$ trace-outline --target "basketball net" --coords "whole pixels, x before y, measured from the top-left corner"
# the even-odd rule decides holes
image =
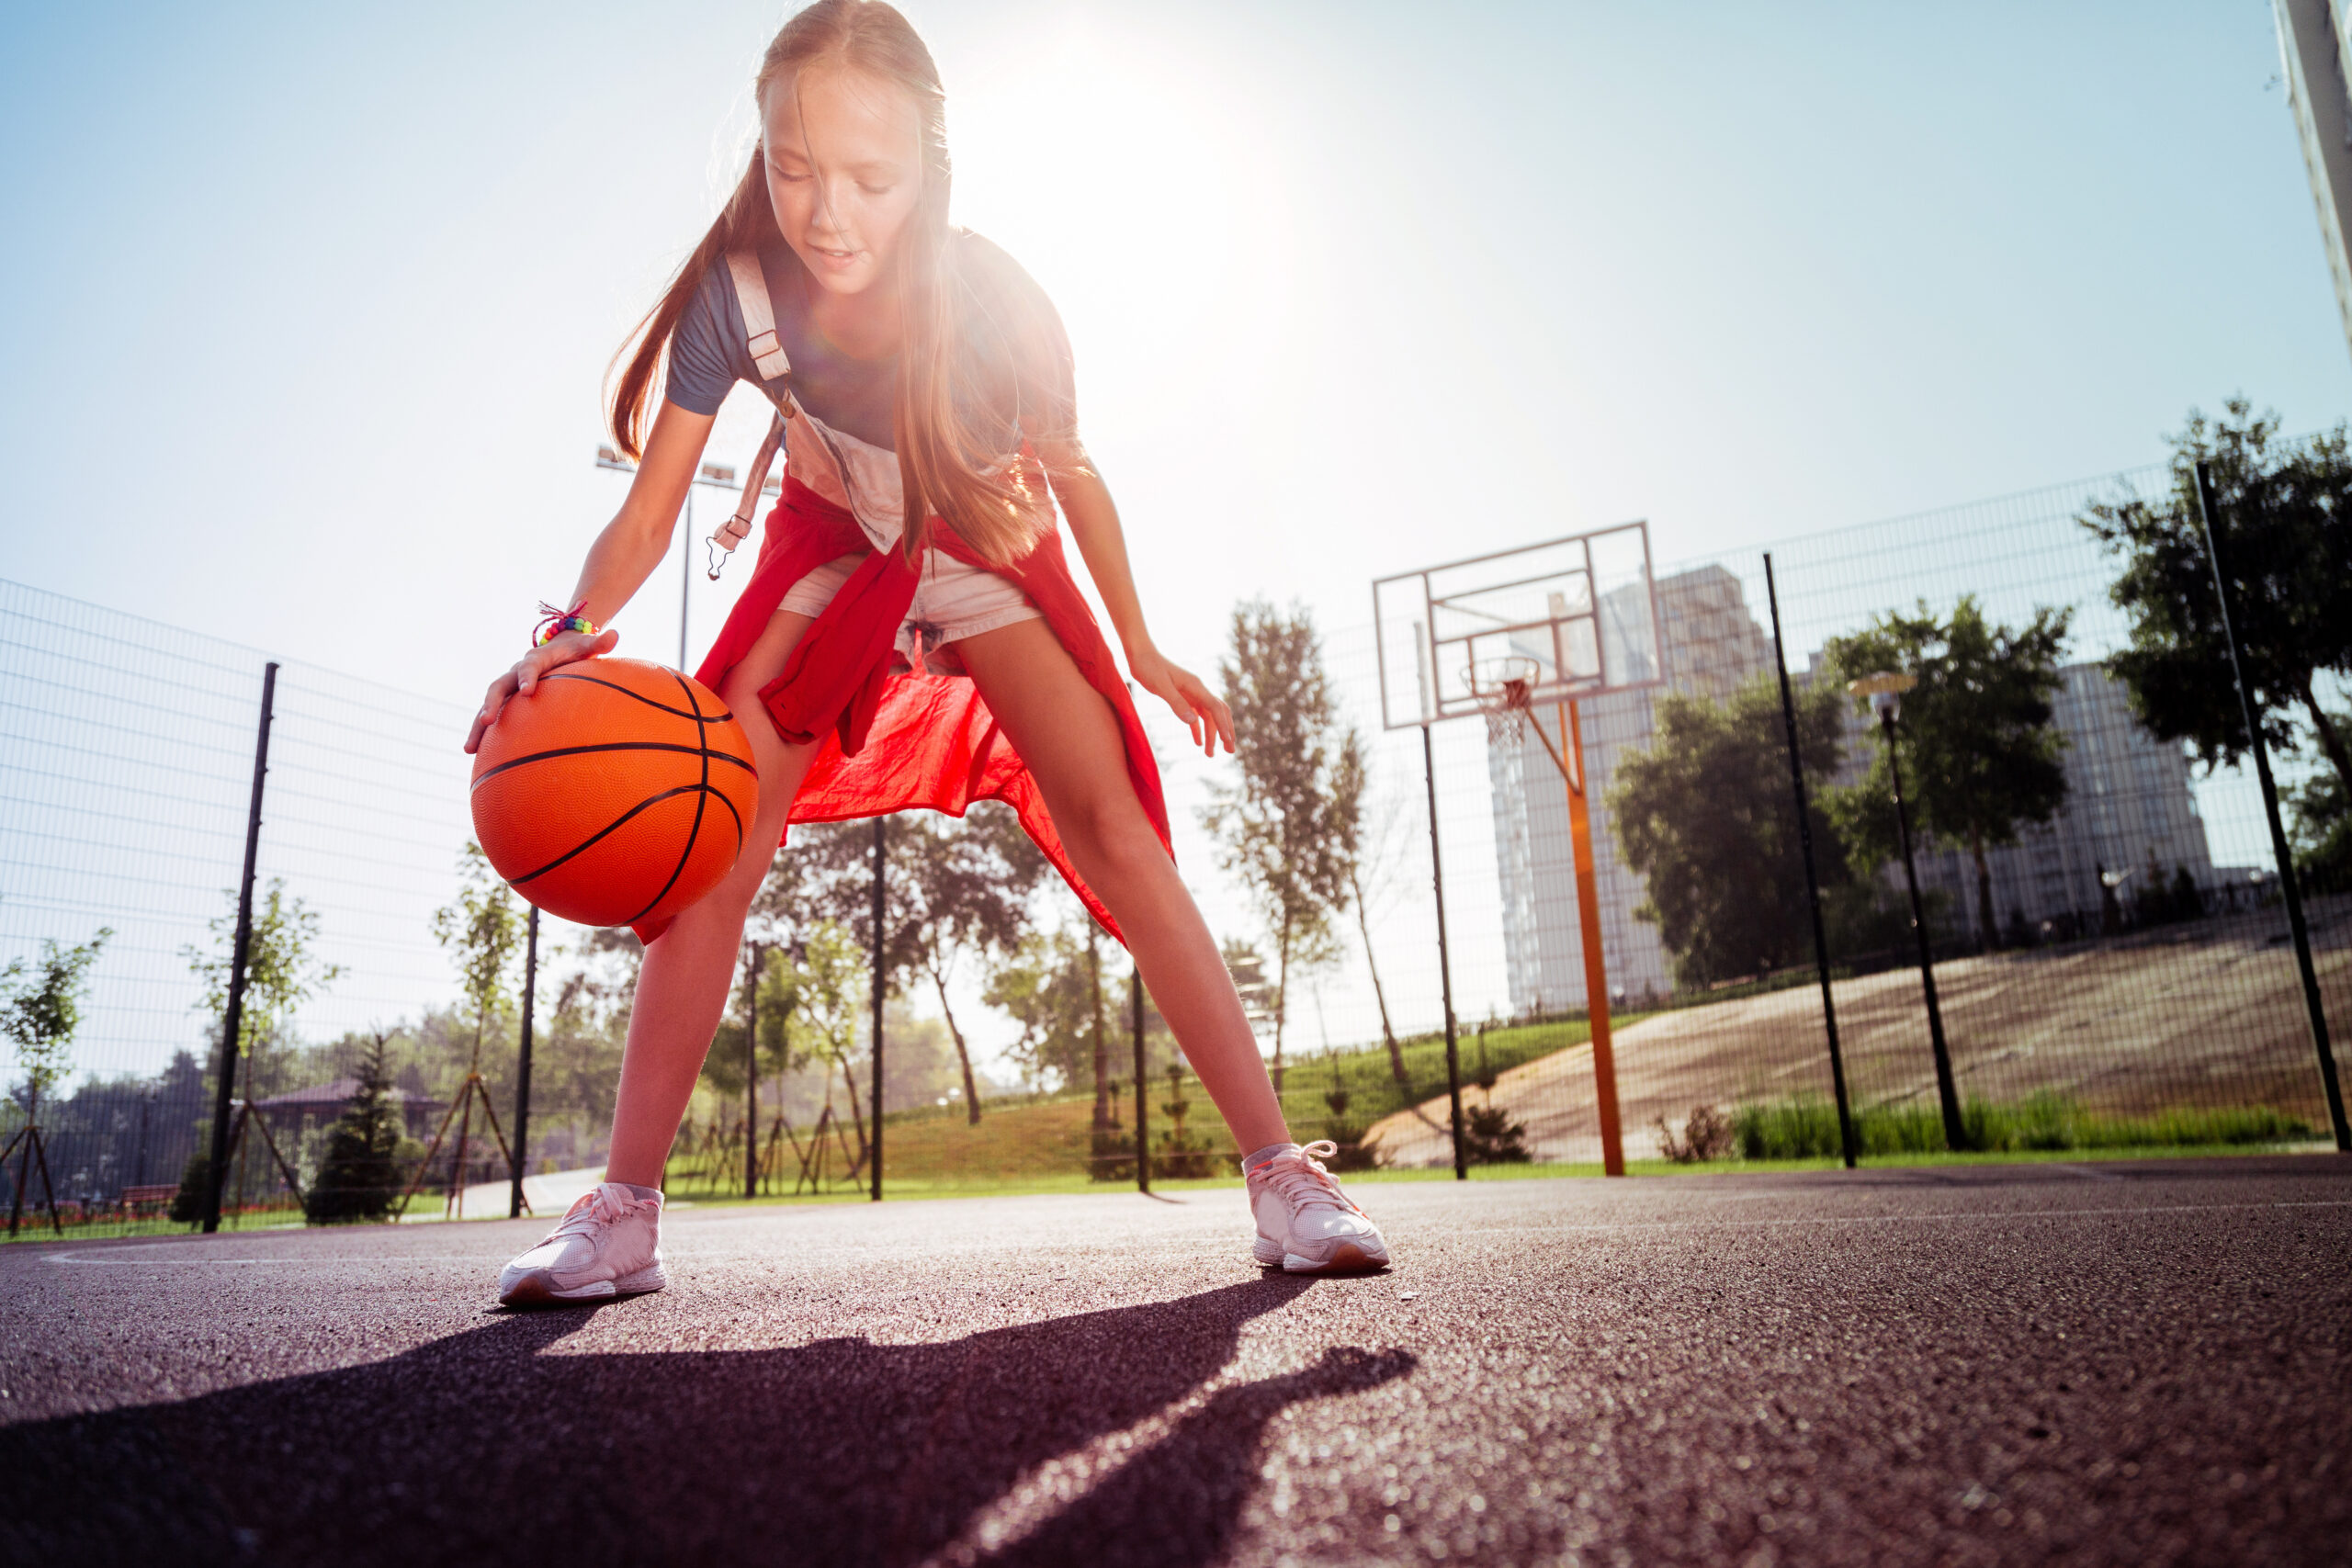
[[[1530,709],[1531,681],[1525,679],[1507,679],[1500,683],[1499,701],[1486,707],[1484,713],[1490,746],[1515,748],[1522,745]]]
[[[1532,716],[1531,695],[1533,681],[1526,678],[1508,678],[1499,682],[1499,701],[1483,709],[1490,746],[1522,747]],[[1544,750],[1571,791],[1581,795],[1584,787],[1580,762],[1573,769],[1538,721],[1532,732]]]

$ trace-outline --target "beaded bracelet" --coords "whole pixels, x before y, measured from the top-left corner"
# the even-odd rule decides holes
[[[534,637],[533,647],[542,646],[563,633],[575,631],[594,637],[600,629],[580,613],[585,605],[583,601],[568,611],[560,610],[543,601],[538,607],[544,617]]]

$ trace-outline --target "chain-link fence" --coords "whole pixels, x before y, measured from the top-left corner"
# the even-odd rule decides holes
[[[2076,520],[2092,502],[2168,491],[2170,472],[2153,468],[1658,569],[1666,683],[1584,701],[1580,716],[1618,1089],[1627,1156],[1826,1156],[1839,1150],[1826,1014],[1810,924],[1765,568],[1770,553],[1807,779],[1836,1021],[1862,1154],[2276,1143],[2328,1134],[2312,1037],[2252,768],[2204,772],[2138,722],[2126,688],[2101,667],[2130,634],[2109,592],[2120,565]],[[1472,722],[1437,729],[1434,771],[1464,1062],[1476,1156],[1597,1163],[1602,1155],[1564,779],[1532,736],[1498,744]],[[2031,661],[2030,631],[2064,629],[2043,651],[2041,767],[1955,769],[1958,797],[1922,802],[1931,778],[1911,777],[1911,841],[1959,1128],[1946,1126],[1926,993],[1886,788],[1882,732],[1844,689],[1855,658],[1887,651],[1889,617],[1905,618],[1951,666],[1965,596],[1994,666]],[[1440,1021],[1419,732],[1381,738],[1382,790],[1400,809],[1395,897],[1371,942],[1398,1026],[1424,1035]],[[2318,977],[2337,1032],[2352,986],[2352,899],[2339,893],[2307,899]],[[1444,1101],[1433,1094],[1370,1129],[1386,1157],[1411,1165],[1452,1162]],[[1359,715],[1378,712],[1370,638],[1340,634],[1330,648]],[[1896,759],[1916,771],[1932,715],[1896,718]],[[2291,779],[2327,766],[2310,750],[2284,761]],[[1338,1028],[1347,1039],[1367,1032],[1362,1006]],[[1532,713],[1561,742],[1559,716]]]
[[[2101,661],[2129,638],[2109,592],[2119,564],[2076,520],[2090,502],[2171,483],[2154,468],[1787,542],[1739,554],[1658,568],[1664,686],[1587,700],[1579,710],[1620,1108],[1629,1157],[1827,1157],[1838,1149],[1826,1024],[1797,837],[1771,615],[1775,594],[1804,761],[1838,1033],[1861,1152],[2277,1144],[2324,1134],[2328,1120],[2259,797],[2247,770],[2204,771],[2145,728]],[[214,1122],[223,982],[246,836],[266,662],[262,653],[16,585],[0,584],[0,960],[103,940],[65,1070],[36,1098],[23,1061],[12,1063],[5,1136],[36,1122],[55,1195],[84,1222],[189,1213]],[[1230,952],[1299,1135],[1334,1137],[1345,1163],[1440,1168],[1454,1161],[1429,812],[1434,797],[1468,1155],[1476,1162],[1595,1165],[1602,1157],[1564,782],[1532,736],[1495,741],[1473,720],[1419,730],[1381,732],[1372,631],[1342,626],[1323,637],[1325,665],[1368,750],[1357,897],[1285,977],[1260,911],[1220,862],[1200,814],[1232,763],[1203,761],[1153,713],[1183,874]],[[503,1212],[501,1137],[515,1131],[520,1008],[469,1011],[431,918],[456,893],[467,824],[462,708],[292,661],[277,672],[254,877],[256,972],[229,1099],[251,1108],[224,1179],[227,1213],[289,1216],[335,1178],[334,1134],[379,1060],[396,1168],[367,1179],[422,1190],[410,1213],[448,1212],[447,1192],[472,1185],[467,1213]],[[1075,942],[1078,1014],[1100,1052],[992,1094],[979,953],[948,984],[911,968],[887,1025],[886,1144],[890,1190],[1132,1179],[1138,1111],[1162,1180],[1230,1170],[1230,1138],[1147,1003],[1142,1054],[1125,955]],[[682,1193],[843,1193],[870,1181],[873,1104],[863,1020],[863,928],[844,921],[833,951],[771,956],[764,1022],[740,987],[670,1171]],[[1883,733],[1843,685],[1898,615],[1951,641],[1964,595],[1999,649],[2064,619],[2042,662],[2043,766],[1982,786],[2007,807],[1970,815],[1928,770],[1910,780],[1912,847],[1959,1129],[1950,1127],[1885,789]],[[601,1162],[636,958],[632,940],[548,923],[539,934],[528,1170],[589,1171]],[[2322,891],[2308,901],[2317,976],[2339,1033],[2352,988],[2352,897]],[[41,1201],[40,1172],[21,1143],[0,1184]],[[435,1142],[477,1061],[486,1092]],[[830,1022],[804,978],[835,964]],[[2325,767],[2308,751],[2279,760],[2290,784]],[[984,1102],[973,1119],[961,1055]],[[763,1055],[746,1075],[747,1024]]]
[[[51,1188],[72,1215],[168,1213],[209,1141],[229,955],[242,873],[267,660],[254,650],[19,586],[0,583],[0,648],[8,692],[0,711],[0,949],[36,976],[44,949],[100,942],[62,1075],[37,1101],[20,1060],[10,1084],[9,1133],[37,1122]],[[390,1097],[409,1129],[429,1135],[443,1088],[434,1048],[447,1032],[447,965],[426,931],[432,909],[446,900],[466,826],[464,761],[452,743],[462,712],[361,679],[289,661],[278,670],[256,858],[254,974],[231,1096],[259,1110],[232,1152],[225,1201],[230,1213],[290,1205],[287,1175],[314,1170],[372,1032],[396,1033]],[[26,1177],[34,1203],[47,1196],[21,1145],[6,1180]]]

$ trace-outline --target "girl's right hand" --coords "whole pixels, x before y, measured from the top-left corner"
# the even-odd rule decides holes
[[[483,705],[473,722],[463,749],[467,754],[475,754],[488,728],[496,722],[508,700],[517,696],[529,696],[539,677],[564,664],[608,653],[616,646],[619,634],[609,626],[593,636],[576,631],[564,633],[534,649],[490,684]]]

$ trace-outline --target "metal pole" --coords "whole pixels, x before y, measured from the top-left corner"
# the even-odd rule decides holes
[[[750,1200],[758,1196],[757,1093],[758,1062],[757,1058],[758,1001],[759,987],[763,972],[764,946],[755,942],[750,946],[751,970],[746,1009],[747,1021],[746,1038],[747,1099],[746,1110],[745,1197]]]
[[[1422,727],[1430,831],[1433,877],[1444,1023],[1445,1055],[1451,1110],[1451,1126],[1456,1180],[1467,1180],[1467,1161],[1454,1010],[1451,987],[1450,964],[1444,912],[1442,873],[1430,726]]]
[[[1894,705],[1883,703],[1879,711],[1888,755],[1893,793],[1931,1039],[1932,1055],[1948,1149],[1956,1152],[1965,1149],[1966,1142],[1934,978],[1929,940],[1924,921],[1895,748]]]
[[[525,989],[522,1001],[514,1140],[511,1171],[510,1218],[521,1217],[525,1211],[524,1184],[527,1162],[526,1153],[533,1064],[537,951],[539,919],[539,909],[532,905],[526,919],[526,954]]]
[[[1145,1000],[1139,968],[1131,976],[1131,993],[1136,1156],[1136,1173],[1139,1191],[1149,1193],[1150,1187],[1148,1121],[1148,1087],[1147,1079]]]
[[[151,1085],[141,1097],[140,1126],[134,1185],[147,1185],[150,1118],[156,1092],[155,1086]]]
[[[2217,525],[2220,510],[2212,487],[2209,464],[2200,460],[2196,467],[2198,494],[2209,562],[2212,570],[2231,664],[2262,793],[2280,886],[2285,899],[2311,1031],[2337,1150],[2352,1153],[2352,1124],[2348,1124],[2323,1003],[2316,977],[2298,881],[2279,810],[2276,788],[2232,614]]]
[[[1763,558],[1789,759],[1801,849],[1804,868],[1813,937],[1844,1163],[1847,1169],[1856,1168],[1857,1142],[1852,1122],[1835,1010],[1830,969],[1791,683],[1786,662],[1771,556],[1765,551]]]
[[[1621,1177],[1625,1174],[1613,1058],[1609,1000],[1578,714],[1573,700],[1556,704],[1561,728],[1561,759],[1573,759],[1573,772],[1564,764],[1562,771],[1566,786],[1574,879],[1577,889],[1588,1002],[1588,1017],[1605,1176]],[[1530,715],[1529,719],[1540,728],[1541,721]]]
[[[871,1200],[879,1203],[883,1197],[884,1042],[884,1010],[886,985],[885,940],[885,883],[887,817],[874,818],[872,912],[873,953],[872,997]]]
[[[210,1143],[210,1160],[201,1229],[208,1235],[218,1231],[225,1180],[230,1117],[253,930],[253,898],[276,681],[280,665],[275,660],[266,663],[230,979],[226,1000]]]

